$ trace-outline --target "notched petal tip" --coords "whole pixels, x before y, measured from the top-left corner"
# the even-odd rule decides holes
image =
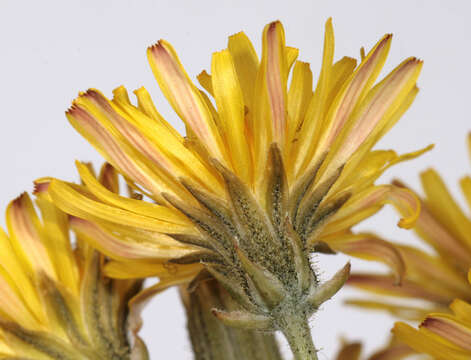
[[[155,54],[162,50],[165,51],[165,50],[163,45],[165,41],[163,39],[159,39],[156,43],[148,47],[147,50],[149,53],[151,52]]]
[[[33,194],[36,195],[40,194],[47,193],[51,179],[52,178],[42,178],[35,180],[33,183],[34,188],[33,190]]]
[[[269,30],[270,31],[275,30],[276,27],[281,26],[282,26],[282,24],[280,20],[275,20],[273,21],[268,24]]]

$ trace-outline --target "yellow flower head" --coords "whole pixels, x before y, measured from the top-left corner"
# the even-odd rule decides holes
[[[397,339],[407,344],[416,351],[432,355],[434,358],[442,360],[466,360],[471,358],[471,303],[456,298],[450,305],[451,313],[434,313],[428,314],[421,324],[418,330],[405,323],[400,322],[395,324],[393,331]],[[471,291],[471,269],[468,275]]]
[[[418,215],[418,203],[408,190],[391,185],[375,186],[374,182],[390,165],[418,156],[422,151],[401,156],[392,151],[372,151],[372,147],[396,122],[409,107],[418,92],[416,84],[422,65],[416,58],[407,58],[382,80],[375,84],[389,51],[392,35],[385,35],[362,59],[358,67],[356,60],[346,57],[334,62],[334,40],[332,24],[327,20],[322,68],[314,91],[312,74],[308,63],[296,61],[299,50],[286,46],[284,31],[280,22],[268,23],[263,32],[262,54],[260,60],[249,39],[242,33],[230,36],[227,48],[212,55],[211,74],[203,72],[197,77],[205,92],[197,88],[189,78],[172,46],[163,39],[148,49],[147,54],[154,75],[163,93],[186,127],[186,137],[182,136],[161,117],[144,88],[136,90],[137,105],[132,104],[124,87],[116,88],[112,101],[94,89],[81,93],[67,113],[68,120],[125,178],[130,187],[152,201],[121,197],[101,187],[85,165],[77,164],[84,186],[75,186],[52,179],[49,192],[56,205],[79,220],[73,226],[94,228],[97,246],[109,256],[123,262],[118,275],[132,277],[157,274],[154,268],[168,262],[189,266],[179,268],[181,281],[188,281],[189,273],[200,271],[202,262],[207,272],[222,282],[248,313],[229,314],[220,312],[215,313],[229,323],[258,328],[287,330],[291,326],[283,316],[292,311],[306,318],[339,288],[348,274],[348,266],[320,291],[317,277],[310,265],[309,253],[316,250],[343,250],[346,242],[360,253],[394,264],[399,278],[401,273],[396,259],[384,259],[380,250],[384,243],[375,244],[374,252],[362,245],[358,250],[354,240],[337,241],[350,235],[350,227],[379,210],[386,203],[392,203],[404,214],[400,226],[410,227]]]
[[[42,220],[38,217],[30,197],[25,193],[10,203],[6,213],[8,235],[0,228],[0,291],[2,295],[0,306],[0,358],[49,360],[58,359],[132,359],[146,359],[146,349],[140,338],[133,336],[138,329],[137,313],[133,312],[133,318],[137,321],[131,327],[128,302],[141,288],[141,280],[112,280],[104,278],[102,272],[104,258],[78,237],[74,245],[70,242],[68,217],[50,202],[43,186],[39,186],[37,204],[41,210]]]
[[[397,323],[393,331],[399,339],[418,351],[430,354],[440,359],[471,359],[471,304],[471,287],[469,283],[471,263],[471,219],[460,208],[447,189],[445,184],[436,171],[431,169],[420,174],[425,195],[421,202],[421,211],[414,228],[421,240],[430,247],[425,250],[412,246],[394,244],[403,259],[406,271],[401,286],[395,286],[390,276],[367,273],[359,274],[352,274],[349,280],[350,284],[372,292],[398,297],[419,299],[427,302],[423,307],[411,306],[407,304],[398,305],[386,300],[379,301],[371,300],[354,300],[349,302],[363,307],[386,310],[402,318],[413,320],[421,320],[425,317],[418,331],[403,323]],[[471,206],[471,177],[466,176],[460,180],[461,188],[469,205]],[[471,157],[471,133],[467,139]],[[357,234],[356,237],[372,237],[372,234]],[[404,186],[397,181],[397,186]],[[452,315],[448,310],[449,305]]]
[[[471,219],[460,208],[447,189],[443,181],[435,170],[429,169],[421,174],[422,186],[426,197],[421,200],[421,211],[413,229],[423,242],[429,246],[429,250],[423,250],[413,246],[394,244],[403,260],[407,270],[401,286],[394,286],[390,276],[365,273],[361,274],[352,274],[349,280],[349,284],[371,291],[387,295],[425,300],[430,305],[426,308],[402,307],[371,301],[353,301],[353,303],[370,307],[389,310],[402,317],[419,320],[430,310],[438,311],[444,310],[456,297],[471,302],[471,289],[467,281],[467,274],[471,264]],[[459,181],[467,202],[471,205],[471,177],[467,176]],[[357,238],[373,238],[372,234],[356,234]],[[471,133],[467,141],[471,144]],[[397,181],[397,186],[405,186]]]

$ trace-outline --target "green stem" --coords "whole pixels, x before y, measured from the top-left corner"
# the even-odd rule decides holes
[[[291,316],[286,316],[284,319],[281,330],[285,336],[289,344],[295,360],[318,360],[317,351],[314,345],[309,325],[307,319],[300,316],[292,312]]]
[[[222,287],[215,280],[203,282],[191,293],[182,287],[180,293],[187,312],[187,323],[195,360],[282,360],[274,334],[261,332],[253,330],[231,328],[226,326],[211,313],[211,309],[216,308],[231,311],[238,309],[237,305]]]

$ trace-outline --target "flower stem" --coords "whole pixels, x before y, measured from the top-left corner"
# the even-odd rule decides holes
[[[314,345],[309,325],[307,319],[292,313],[291,316],[286,316],[284,319],[281,330],[285,336],[289,344],[295,360],[318,360],[317,351]]]
[[[236,305],[230,296],[215,280],[200,283],[194,291],[190,292],[183,288],[179,290],[186,309],[189,334],[191,341],[195,360],[269,360],[282,360],[274,333],[266,333],[253,330],[231,328],[226,326],[210,312],[214,308],[230,310],[236,310]]]

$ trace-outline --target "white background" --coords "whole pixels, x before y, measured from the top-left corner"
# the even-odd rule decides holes
[[[359,57],[359,47],[364,46],[368,49],[385,33],[394,32],[393,44],[385,70],[389,70],[407,56],[414,55],[426,60],[419,84],[421,91],[413,107],[398,124],[380,143],[380,148],[393,148],[400,152],[411,151],[431,143],[437,143],[436,149],[419,159],[392,168],[381,180],[388,181],[393,177],[399,177],[418,189],[418,173],[433,164],[445,177],[452,190],[458,195],[457,179],[469,170],[464,137],[470,129],[469,121],[471,70],[469,61],[471,26],[468,20],[471,9],[470,1],[320,1],[307,0],[303,1],[123,1],[0,1],[0,151],[1,177],[0,208],[5,208],[8,202],[23,191],[32,191],[32,179],[48,175],[72,180],[76,179],[73,159],[88,160],[101,164],[100,156],[71,128],[63,113],[80,90],[95,87],[110,95],[113,88],[124,84],[130,91],[143,85],[152,93],[159,109],[179,129],[183,128],[160,94],[147,63],[145,49],[162,37],[174,45],[189,73],[193,76],[209,66],[211,53],[225,47],[227,36],[243,29],[252,39],[259,50],[262,27],[271,20],[280,19],[285,27],[288,45],[300,48],[300,59],[310,62],[316,75],[320,66],[324,23],[329,16],[333,17],[336,39],[336,58],[346,55]],[[392,317],[378,314],[365,314],[360,311],[342,306],[342,300],[355,293],[351,290],[347,290],[326,304],[312,322],[315,343],[322,348],[320,359],[331,359],[337,348],[340,334],[351,339],[364,339],[369,352],[384,341],[392,323]],[[190,345],[186,338],[183,312],[176,291],[172,289],[154,300],[145,313],[147,320],[143,333],[154,359],[191,359]],[[392,238],[407,242],[414,241],[412,235],[395,227],[398,216],[388,208],[363,226]],[[347,257],[339,256],[318,260],[324,279],[345,262]],[[372,266],[353,261],[354,270]]]

